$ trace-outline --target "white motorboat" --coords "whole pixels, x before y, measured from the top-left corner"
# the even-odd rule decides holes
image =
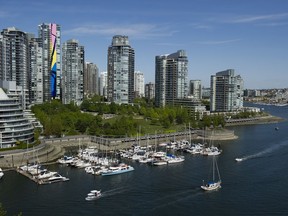
[[[87,197],[85,198],[87,201],[91,201],[99,198],[102,196],[101,191],[102,190],[91,190],[87,195]]]
[[[58,182],[67,181],[70,179],[68,178],[63,176],[58,173],[57,173],[52,176],[44,180],[46,181],[43,182],[48,183],[53,183]]]
[[[167,165],[168,163],[168,161],[166,160],[158,160],[152,163],[152,164],[156,166]]]
[[[167,159],[168,164],[175,163],[180,163],[184,161],[186,159],[183,157],[178,157],[180,156],[176,157],[175,156],[173,157],[169,157],[168,161]]]
[[[244,159],[240,158],[236,158],[234,159],[238,162],[240,162]]]
[[[135,169],[131,166],[123,163],[119,164],[118,166],[114,167],[109,167],[108,170],[104,170],[101,174],[102,176],[106,176],[120,174],[132,171]]]
[[[4,173],[0,167],[0,180],[4,175]]]
[[[64,156],[64,157],[57,160],[58,163],[63,164],[67,164],[67,165],[72,163],[73,161],[77,159],[78,158],[76,158],[72,156]]]
[[[56,172],[50,171],[46,170],[48,171],[41,172],[40,175],[39,173],[37,177],[40,181],[40,179],[44,179],[49,178],[55,175],[56,174],[58,173]]]

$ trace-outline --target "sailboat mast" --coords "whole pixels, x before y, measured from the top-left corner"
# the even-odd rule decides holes
[[[218,168],[218,164],[216,162],[216,166],[218,177],[220,179],[217,179],[221,181],[220,173]]]
[[[213,171],[213,183],[215,180],[215,156],[213,156],[212,166],[213,168],[212,167]]]

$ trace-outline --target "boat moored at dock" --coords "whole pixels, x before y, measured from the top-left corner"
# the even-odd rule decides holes
[[[47,184],[51,183],[62,182],[69,181],[69,178],[63,176],[58,173],[57,173],[52,176],[38,183],[41,184]]]
[[[4,173],[0,167],[0,180],[4,175]]]
[[[132,171],[134,171],[134,168],[132,166],[122,163],[117,166],[110,167],[106,170],[101,173],[102,176],[106,176],[120,174]]]

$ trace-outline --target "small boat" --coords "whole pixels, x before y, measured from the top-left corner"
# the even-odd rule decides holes
[[[275,130],[278,131],[279,129],[279,127],[275,127]]]
[[[90,201],[100,198],[102,196],[101,191],[102,190],[92,190],[87,194],[87,198],[86,196],[85,200]]]
[[[4,175],[4,173],[0,167],[0,180]]]
[[[204,179],[203,182],[203,186],[202,184],[201,188],[206,191],[211,191],[216,190],[220,188],[221,188],[221,180],[219,171],[217,163],[215,156],[213,156],[212,163],[212,175],[213,173],[212,181],[210,181],[206,184],[204,184]],[[217,171],[218,179],[216,182],[215,175],[215,171]]]
[[[236,158],[234,159],[238,162],[240,162],[244,159],[240,158]]]

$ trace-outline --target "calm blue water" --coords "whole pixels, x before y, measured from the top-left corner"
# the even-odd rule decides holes
[[[212,157],[197,156],[184,153],[186,159],[184,163],[158,167],[152,167],[147,165],[130,162],[134,167],[135,171],[121,175],[111,176],[93,176],[80,169],[73,169],[69,167],[54,165],[48,168],[69,177],[71,181],[39,186],[21,175],[14,172],[6,172],[4,177],[0,182],[0,201],[11,216],[19,212],[29,216],[40,215],[150,215],[257,215],[288,215],[288,207],[287,202],[288,187],[286,187],[288,180],[288,125],[286,120],[282,123],[234,127],[235,132],[240,138],[234,141],[219,142],[224,152],[217,158],[223,184],[220,190],[213,192],[203,192],[200,188],[203,179],[207,179]],[[267,112],[284,118],[288,116],[288,107],[281,107],[263,106]],[[93,189],[101,189],[104,195],[98,200],[90,202],[85,201],[86,194]],[[239,163],[235,161],[236,156],[247,159]],[[274,130],[275,126],[280,127],[279,131]]]

